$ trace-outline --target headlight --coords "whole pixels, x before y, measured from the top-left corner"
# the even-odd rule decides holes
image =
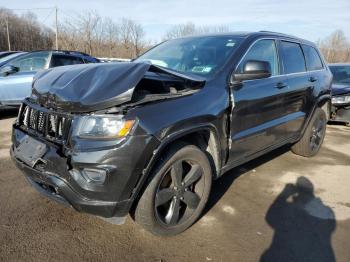
[[[75,129],[73,134],[81,138],[100,139],[115,139],[124,137],[129,133],[133,126],[135,121],[131,120],[124,120],[121,116],[99,115],[93,115],[89,116],[86,116],[79,118],[76,130]]]
[[[348,96],[343,96],[333,97],[332,100],[332,104],[345,104],[350,103],[350,95],[346,95]]]

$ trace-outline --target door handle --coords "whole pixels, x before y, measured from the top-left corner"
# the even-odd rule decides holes
[[[309,82],[316,82],[317,80],[317,78],[312,76],[309,78]]]
[[[275,87],[279,89],[280,89],[284,88],[288,86],[286,83],[282,82],[278,82]]]

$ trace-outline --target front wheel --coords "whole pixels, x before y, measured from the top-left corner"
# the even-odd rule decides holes
[[[136,207],[135,214],[135,220],[147,230],[155,235],[166,236],[179,234],[188,228],[197,220],[204,208],[209,196],[212,180],[212,173],[210,164],[206,154],[197,147],[192,145],[186,145],[180,144],[171,148],[165,158],[159,162],[153,173],[153,177],[147,186],[140,199]]]
[[[304,134],[300,140],[295,144],[291,148],[294,153],[303,156],[307,157],[311,157],[317,154],[323,142],[325,136],[326,130],[327,119],[326,114],[321,108],[317,108]]]

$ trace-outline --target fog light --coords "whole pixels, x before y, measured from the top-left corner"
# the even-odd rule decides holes
[[[101,169],[94,169],[86,168],[81,171],[81,172],[83,176],[90,184],[90,182],[99,183],[101,184],[105,181],[106,177],[106,171]]]

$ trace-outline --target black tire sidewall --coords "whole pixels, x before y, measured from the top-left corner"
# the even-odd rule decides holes
[[[307,132],[303,135],[306,135],[306,138],[308,142],[309,156],[313,156],[317,154],[321,147],[323,143],[325,137],[326,129],[326,122],[327,124],[326,118],[326,114],[321,108],[317,108],[309,125],[307,129]],[[310,143],[311,143],[310,139],[312,134],[312,130],[314,126],[316,121],[319,121],[320,118],[324,118],[323,119],[324,124],[322,132],[322,137],[320,142],[318,146],[315,150],[311,150],[311,146]]]
[[[191,226],[198,218],[201,214],[209,197],[212,180],[212,170],[206,154],[197,147],[193,145],[182,145],[173,147],[164,159],[162,159],[152,173],[155,175],[150,180],[141,197],[135,211],[135,220],[149,231],[156,235],[167,236],[179,234]],[[159,222],[156,216],[154,206],[155,196],[160,182],[162,181],[163,177],[172,164],[181,159],[184,159],[196,161],[203,169],[204,183],[204,188],[200,203],[195,211],[188,220],[176,226],[165,226],[163,223]]]

